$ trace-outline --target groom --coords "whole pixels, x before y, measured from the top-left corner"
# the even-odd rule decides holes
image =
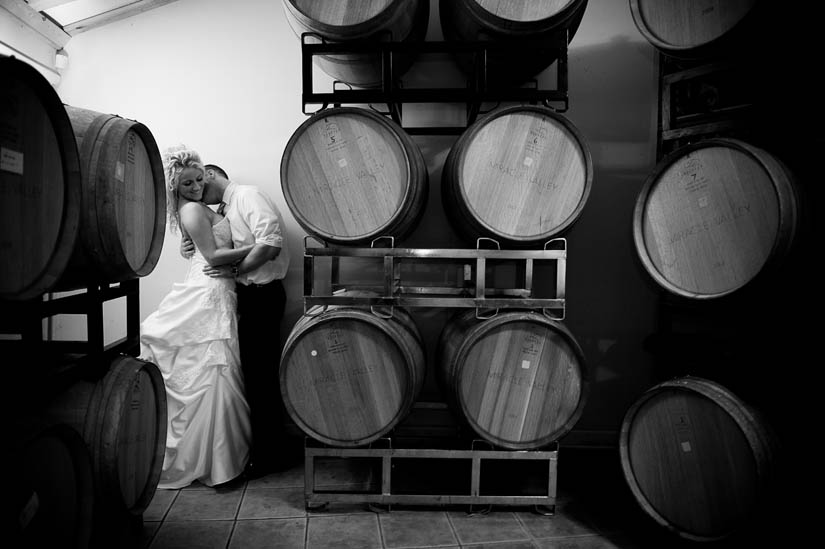
[[[240,357],[252,425],[252,453],[246,472],[247,478],[255,478],[290,467],[298,450],[296,442],[290,444],[285,432],[279,380],[280,324],[284,313],[286,298],[283,283],[289,264],[289,259],[282,216],[273,202],[255,186],[238,184],[230,181],[225,171],[216,165],[207,164],[203,200],[207,204],[221,204],[217,211],[229,219],[234,247],[255,244],[248,255],[237,264],[203,268],[210,277],[235,277],[238,301]]]

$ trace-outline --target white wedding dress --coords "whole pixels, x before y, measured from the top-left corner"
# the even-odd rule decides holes
[[[174,489],[187,486],[196,480],[209,486],[229,481],[241,474],[248,460],[251,437],[249,407],[244,395],[244,383],[239,361],[236,297],[233,279],[207,277],[202,271],[207,262],[197,250],[190,261],[190,267],[184,282],[176,283],[158,307],[141,325],[140,358],[157,364],[165,380],[168,414],[166,448],[159,489]],[[224,248],[232,241],[229,221],[225,218],[212,227],[216,244]]]

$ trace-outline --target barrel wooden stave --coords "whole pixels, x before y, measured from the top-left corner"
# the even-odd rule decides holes
[[[281,163],[281,183],[287,205],[303,229],[322,240],[343,245],[368,243],[376,238],[389,235],[401,240],[414,229],[423,214],[428,194],[428,173],[421,151],[404,130],[382,116],[360,108],[341,107],[324,110],[312,116],[295,131],[286,146]]]
[[[779,448],[771,428],[756,411],[723,386],[707,379],[687,376],[656,385],[644,393],[625,414],[620,434],[620,453],[624,476],[636,500],[645,512],[659,524],[682,537],[696,541],[718,541],[732,536],[752,520],[769,492]]]
[[[446,40],[457,42],[491,41],[498,44],[508,44],[516,51],[521,50],[521,55],[508,51],[498,51],[494,48],[487,51],[487,85],[491,87],[519,84],[536,75],[557,60],[558,51],[554,49],[543,49],[536,46],[562,37],[562,43],[569,43],[575,34],[586,10],[587,0],[545,0],[526,2],[500,2],[488,0],[439,0],[440,24]],[[469,55],[456,54],[455,58],[460,68],[467,74],[477,74],[473,64],[475,60]]]
[[[592,157],[584,139],[576,127],[565,118],[544,107],[514,106],[497,110],[474,123],[459,138],[449,152],[442,174],[442,200],[452,226],[469,241],[484,236],[515,246],[528,246],[545,242],[568,231],[580,216],[589,196],[593,175]]]
[[[90,454],[80,434],[69,425],[60,423],[49,423],[27,420],[12,426],[12,433],[9,440],[10,457],[13,463],[10,489],[12,504],[15,513],[10,544],[14,547],[61,547],[84,548],[89,546],[93,530],[95,498]]]
[[[280,373],[282,397],[287,411],[300,429],[315,439],[334,446],[353,447],[367,444],[390,432],[409,412],[421,389],[425,371],[425,358],[421,336],[411,316],[402,309],[393,307],[391,317],[378,316],[367,309],[347,307],[312,308],[296,322],[285,344],[281,359]]]
[[[718,54],[744,37],[743,30],[758,14],[756,8],[759,0],[630,0],[630,8],[634,23],[640,32],[651,44],[664,53],[674,57],[687,58],[700,58]]]
[[[82,434],[91,454],[96,488],[103,502],[136,515],[141,514],[149,505],[160,480],[166,443],[167,415],[165,386],[159,368],[153,363],[124,355],[114,359],[107,374],[97,381],[80,380],[69,387],[50,403],[46,412],[47,416],[73,426]]]
[[[287,20],[294,33],[299,37],[304,33],[312,33],[331,43],[394,41],[412,43],[424,41],[429,20],[429,0],[385,0],[325,2],[314,2],[310,0],[282,0]],[[312,60],[322,70],[330,76],[342,82],[361,87],[374,87],[383,83],[383,71],[381,57],[378,53],[342,53],[336,54],[313,55]],[[393,56],[394,76],[400,78],[410,67],[417,57],[413,54],[397,54]],[[307,43],[318,42],[310,38]]]
[[[0,164],[0,265],[0,299],[25,300],[36,298],[51,290],[65,271],[76,243],[80,224],[81,176],[79,157],[71,123],[63,105],[51,85],[36,69],[17,59],[0,55],[0,72],[4,83],[0,92],[0,115],[4,129],[0,136],[1,159]]]
[[[686,298],[702,300],[720,298],[738,291],[780,266],[793,246],[799,223],[799,204],[794,176],[777,158],[765,151],[741,140],[726,138],[704,140],[675,151],[663,159],[649,176],[638,197],[634,213],[634,240],[637,253],[647,271],[658,284],[672,293]]]
[[[479,320],[474,310],[455,314],[445,326],[439,338],[437,354],[439,382],[452,410],[478,434],[491,443],[505,448],[520,450],[539,448],[558,440],[574,426],[583,411],[589,385],[582,351],[570,332],[561,324],[535,312],[525,311],[499,312],[493,319]]]
[[[141,123],[121,117],[66,105],[78,145],[82,174],[81,222],[78,243],[64,274],[56,286],[59,291],[86,287],[99,282],[119,282],[144,276],[152,272],[160,256],[165,233],[166,213],[165,181],[160,153],[155,140],[149,129]]]

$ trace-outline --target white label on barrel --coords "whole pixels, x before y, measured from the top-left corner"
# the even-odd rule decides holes
[[[698,204],[700,208],[708,207],[707,206],[709,201],[707,196],[703,196],[698,199]]]
[[[116,179],[122,182],[124,181],[125,171],[124,164],[118,161],[116,164],[116,168],[115,175]]]
[[[528,156],[529,157],[525,157],[523,164],[528,167],[532,165],[533,161],[533,159],[532,158]]]
[[[522,360],[521,367],[523,369],[529,369],[530,367],[530,361],[526,360]]]
[[[342,158],[338,160],[338,163],[339,167],[344,168],[348,165],[347,160],[344,158]]]
[[[682,451],[686,453],[691,452],[691,446],[690,442],[686,441],[682,441],[681,444]]]
[[[0,147],[0,170],[18,174],[19,175],[23,175],[24,161],[24,154],[20,152],[5,148],[6,147]]]

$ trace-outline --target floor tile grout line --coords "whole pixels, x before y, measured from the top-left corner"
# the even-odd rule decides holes
[[[527,540],[521,539],[511,539],[499,540],[496,542],[505,543],[510,543],[523,541],[527,541],[532,545],[537,545],[538,539],[534,536],[531,533],[522,522],[517,513],[508,508],[504,512],[511,514],[521,529],[523,533],[527,536]],[[471,547],[474,545],[485,544],[484,540],[479,542],[471,542],[467,545]],[[491,505],[489,513],[482,513],[487,517],[493,510],[494,506]],[[465,546],[460,541],[456,532],[456,539],[461,547]],[[447,512],[447,517],[452,527],[452,520]],[[468,510],[465,514],[471,514]]]
[[[309,528],[310,516],[308,511],[305,519],[304,530],[304,543],[303,545],[304,549],[308,549],[308,532]]]
[[[373,511],[373,515],[375,516],[379,539],[380,544],[382,549],[387,549],[386,544],[384,540],[383,530],[381,524],[381,518],[379,513]]]
[[[237,521],[239,516],[240,508],[242,507],[247,491],[248,485],[248,481],[245,481],[243,487],[236,511],[235,513],[234,520]]]
[[[457,531],[455,527],[448,511],[445,511],[445,515],[447,519],[449,525],[457,544],[461,547],[461,541],[458,535]]]
[[[165,522],[167,518],[169,513],[174,505],[181,492],[181,489],[175,490],[174,495],[167,508],[164,512],[161,518],[161,525]]]
[[[175,492],[168,506],[162,515],[157,528],[154,531],[150,537],[145,544],[144,547],[148,549],[153,544],[165,522],[169,512],[180,494],[180,489],[173,491]]]
[[[237,520],[233,520],[232,525],[230,529],[229,535],[226,542],[225,549],[230,549],[236,526],[237,526]]]
[[[527,534],[528,538],[533,545],[537,547],[537,537],[533,536],[529,529],[524,522],[519,514],[514,512],[513,515],[519,524],[523,531]],[[551,519],[556,517],[555,512],[554,515],[545,518]]]
[[[248,485],[248,481],[245,481],[243,487],[240,498],[239,499],[230,531],[226,544],[225,549],[230,549],[235,530],[238,522],[239,513],[244,501]]]

